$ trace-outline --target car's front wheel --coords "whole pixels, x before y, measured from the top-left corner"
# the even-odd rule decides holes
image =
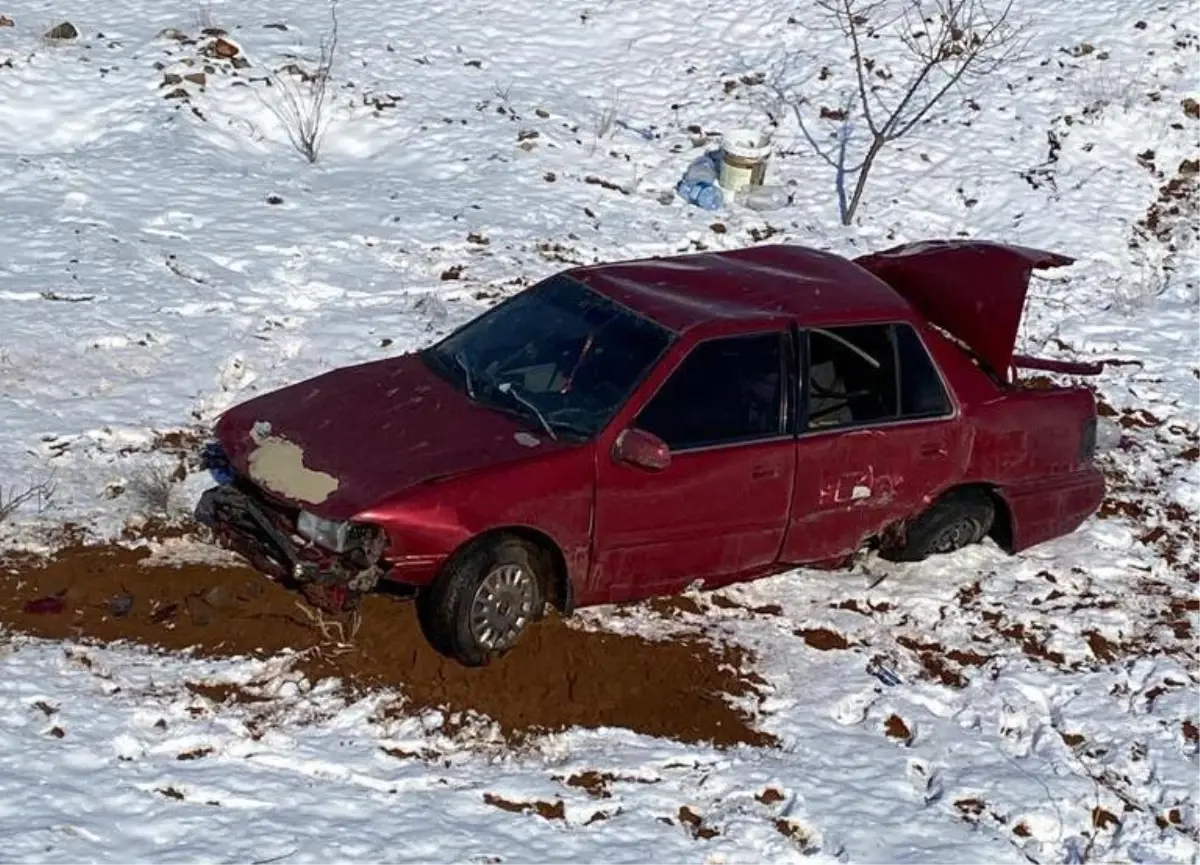
[[[520,539],[506,536],[479,542],[451,560],[428,591],[426,620],[431,640],[438,649],[468,666],[480,666],[507,653],[518,641],[530,623],[541,616],[545,603],[541,577],[537,569],[539,557],[532,547]]]

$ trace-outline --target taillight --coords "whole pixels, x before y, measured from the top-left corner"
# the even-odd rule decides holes
[[[1079,459],[1081,463],[1090,462],[1094,457],[1096,452],[1097,438],[1097,417],[1094,415],[1085,420],[1081,432]]]

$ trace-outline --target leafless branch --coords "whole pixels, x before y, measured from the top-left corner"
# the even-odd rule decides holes
[[[177,468],[170,468],[158,462],[145,467],[130,479],[127,486],[127,491],[135,501],[136,505],[152,516],[170,517],[173,509],[177,479],[175,475]]]
[[[340,621],[326,619],[321,611],[298,600],[294,603],[321,634],[327,642],[333,643],[338,650],[344,652],[351,648],[362,623],[361,613],[357,610],[352,613],[348,625]]]
[[[6,488],[0,485],[0,524],[4,523],[12,517],[21,509],[32,502],[36,513],[41,514],[50,505],[56,490],[56,485],[51,476],[42,481],[33,483],[24,488],[14,486]]]
[[[937,108],[946,106],[945,96],[971,79],[985,77],[1015,60],[1024,48],[1024,27],[1013,21],[1013,0],[816,0],[816,5],[848,41],[854,66],[854,99],[842,111],[838,150],[819,144],[803,114],[807,99],[793,95],[789,100],[803,136],[820,158],[837,170],[840,194],[850,173],[855,175],[853,196],[840,195],[843,224],[852,223],[875,160],[886,145],[909,134],[918,125],[929,120]],[[850,125],[857,116],[866,125],[866,153],[847,166],[844,149]],[[868,54],[869,44],[877,39],[903,47],[896,69],[886,68]]]
[[[336,55],[338,40],[337,0],[331,0],[329,6],[331,25],[330,32],[321,39],[315,68],[310,73],[294,62],[270,76],[274,97],[266,101],[267,106],[282,124],[290,142],[310,163],[317,163],[328,122],[328,107],[330,78]]]

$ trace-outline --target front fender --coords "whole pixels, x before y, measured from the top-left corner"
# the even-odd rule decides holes
[[[594,494],[593,443],[555,451],[539,459],[478,470],[424,484],[398,494],[357,515],[355,519],[380,525],[388,533],[389,545],[383,556],[393,567],[392,578],[419,586],[431,582],[446,559],[472,538],[501,529],[515,529],[548,539],[561,554],[572,587],[580,588],[586,575],[589,561]]]

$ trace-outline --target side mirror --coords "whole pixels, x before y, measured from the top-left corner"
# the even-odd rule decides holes
[[[614,443],[612,452],[613,460],[650,471],[659,471],[668,467],[672,461],[669,447],[663,440],[653,434],[641,429],[631,427],[625,429],[619,434]]]

